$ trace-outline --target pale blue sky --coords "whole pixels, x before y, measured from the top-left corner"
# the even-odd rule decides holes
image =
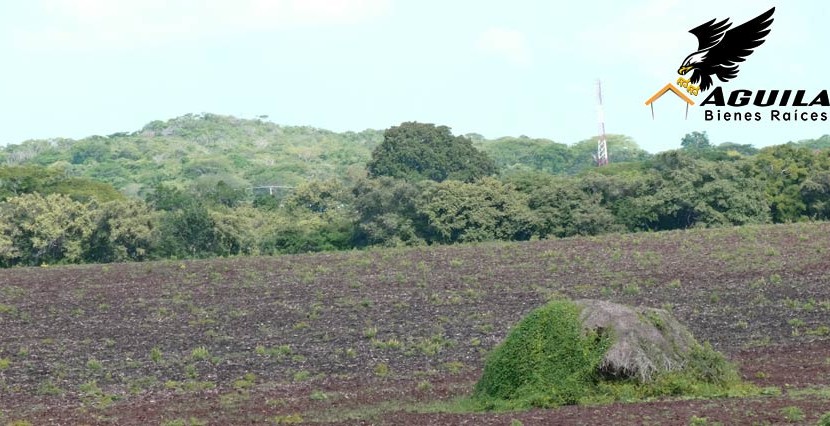
[[[656,121],[643,102],[660,87],[675,80],[678,66],[698,45],[688,30],[713,18],[732,18],[736,26],[776,5],[775,21],[766,42],[742,64],[739,76],[723,88],[828,90],[826,44],[830,39],[830,28],[825,21],[826,1],[769,2],[765,0],[699,1],[660,0],[559,2],[536,0],[490,1],[456,0],[12,0],[0,3],[0,51],[4,62],[0,85],[0,145],[36,138],[86,136],[136,130],[151,121],[204,111],[250,118],[264,113],[281,125],[308,125],[338,131],[386,128],[410,120],[449,125],[457,135],[474,131],[488,137],[528,135],[570,144],[597,134],[595,79],[602,78],[607,132],[627,134],[651,153],[676,148],[685,132],[707,131],[714,143],[729,141],[765,146],[829,134],[830,123],[748,123],[706,123],[699,107],[691,107],[689,120],[683,121],[683,103],[667,97],[655,103]]]

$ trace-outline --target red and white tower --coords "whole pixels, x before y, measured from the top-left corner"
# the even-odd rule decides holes
[[[599,134],[597,150],[597,154],[594,156],[597,166],[603,166],[608,164],[608,154],[604,120],[604,115],[602,97],[601,81],[597,80],[598,109],[599,127]]]

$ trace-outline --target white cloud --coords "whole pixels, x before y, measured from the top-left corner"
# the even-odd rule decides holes
[[[478,41],[478,48],[483,51],[500,57],[516,65],[523,66],[528,66],[531,62],[531,53],[524,35],[522,32],[512,29],[494,27],[486,30],[480,34]]]
[[[14,36],[18,44],[28,48],[67,49],[74,50],[95,49],[104,47],[137,46],[186,40],[310,26],[352,25],[379,17],[388,11],[391,0],[39,0],[44,20],[37,25],[14,29]]]

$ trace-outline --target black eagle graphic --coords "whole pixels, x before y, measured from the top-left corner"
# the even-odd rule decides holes
[[[765,42],[764,37],[770,32],[768,28],[773,21],[771,17],[775,11],[775,7],[753,19],[727,31],[733,24],[728,22],[728,18],[716,23],[714,19],[689,31],[697,37],[699,44],[697,51],[687,56],[677,72],[683,76],[693,69],[690,81],[693,85],[700,82],[699,86],[702,92],[708,89],[714,84],[711,75],[716,75],[723,83],[736,77],[738,72],[738,62],[742,62],[759,46]]]

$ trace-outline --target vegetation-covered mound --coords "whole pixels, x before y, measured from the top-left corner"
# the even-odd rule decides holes
[[[580,321],[584,330],[613,330],[614,342],[605,354],[599,368],[601,375],[610,378],[635,379],[642,383],[652,382],[654,378],[662,373],[681,370],[686,366],[688,354],[697,344],[690,331],[675,319],[666,310],[643,307],[631,307],[606,301],[594,300],[579,300],[574,303],[581,308]]]
[[[710,346],[697,343],[688,330],[662,309],[632,308],[608,302],[585,300],[576,301],[554,300],[528,314],[489,355],[481,378],[475,388],[474,397],[486,409],[539,407],[632,400],[663,396],[712,396],[748,393],[752,388],[741,383],[736,368]]]

